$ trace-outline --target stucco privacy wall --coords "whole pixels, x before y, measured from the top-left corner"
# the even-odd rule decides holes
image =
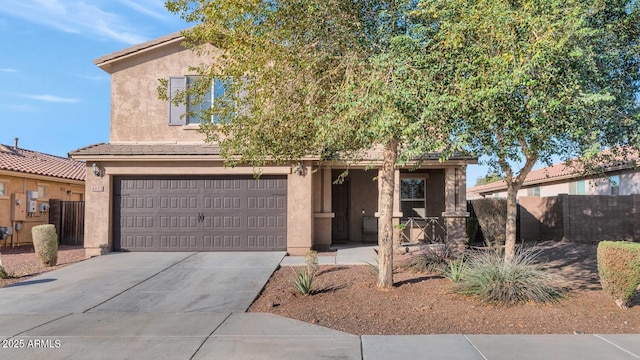
[[[556,197],[541,198],[537,197],[524,197],[519,200],[521,209],[520,214],[521,238],[526,241],[551,240],[563,240],[587,243],[610,240],[640,241],[640,213],[636,210],[640,208],[640,195],[623,195],[619,196],[599,195],[570,195],[562,194]]]
[[[96,162],[101,172],[101,176],[96,176],[92,173],[91,164],[87,164],[85,222],[85,249],[88,256],[99,255],[113,250],[113,207],[118,205],[113,203],[113,180],[115,176],[192,175],[202,176],[225,175],[253,175],[255,170],[251,167],[225,168],[220,160],[212,160],[176,159],[176,161],[112,161]],[[274,166],[262,168],[262,175],[286,175],[288,180],[287,197],[288,201],[287,222],[287,233],[296,236],[288,236],[287,247],[288,252],[295,255],[302,255],[313,246],[312,174],[311,168],[308,163],[304,163],[303,175],[292,173],[290,166]]]
[[[58,199],[66,201],[74,201],[83,200],[84,196],[84,184],[80,181],[67,180],[59,181],[53,181],[47,177],[34,175],[26,176],[15,176],[15,173],[0,171],[0,182],[5,183],[5,191],[6,195],[0,197],[0,226],[5,227],[14,227],[13,235],[8,237],[6,244],[28,244],[32,243],[32,237],[31,230],[33,226],[45,224],[49,224],[49,212],[40,212],[40,204],[44,203],[48,204],[50,199]],[[45,195],[39,194],[37,201],[38,205],[35,213],[30,217],[26,217],[25,221],[11,222],[11,211],[12,205],[11,194],[22,194],[26,196],[27,191],[37,191],[39,186],[45,187]],[[16,231],[16,224],[20,224],[21,230]],[[25,209],[26,203],[23,202],[20,206]],[[0,244],[5,244],[0,239]]]
[[[171,76],[196,75],[194,71],[189,71],[189,67],[199,64],[206,59],[180,46],[181,41],[177,40],[163,46],[145,51],[133,57],[122,59],[104,69],[111,73],[111,127],[110,142],[175,142],[204,141],[203,135],[196,132],[198,125],[174,126],[168,126],[169,102],[158,98],[159,79],[167,79]]]

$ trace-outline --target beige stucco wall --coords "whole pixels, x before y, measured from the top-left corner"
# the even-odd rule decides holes
[[[31,227],[49,223],[49,212],[40,212],[40,203],[49,203],[49,199],[57,199],[69,201],[84,200],[84,187],[83,183],[79,181],[67,180],[54,181],[49,177],[33,175],[27,175],[10,172],[0,172],[0,182],[6,183],[6,195],[0,197],[0,226],[5,227],[14,227],[13,235],[8,237],[6,244],[19,245],[32,243]],[[38,191],[38,186],[45,186],[45,195],[39,194],[37,201],[37,208],[35,213],[31,216],[26,216],[24,220],[13,222],[11,219],[11,209],[14,205],[11,200],[11,194],[22,194],[26,196],[27,191]],[[23,201],[19,208],[26,211],[26,202]],[[16,232],[16,224],[20,224],[21,230]],[[4,245],[5,243],[0,240],[0,244]]]
[[[179,41],[156,49],[146,51],[134,57],[121,60],[108,69],[111,73],[111,119],[110,142],[149,142],[204,141],[204,136],[196,132],[197,125],[168,126],[169,106],[169,101],[159,99],[157,90],[160,83],[158,79],[167,79],[171,76],[195,75],[194,71],[189,71],[189,67],[197,65],[205,60],[209,60],[181,47]]]
[[[86,181],[85,226],[85,248],[88,256],[95,256],[113,250],[113,222],[112,215],[114,206],[112,193],[114,176],[188,175],[253,175],[256,169],[249,167],[225,168],[220,160],[185,160],[172,161],[136,161],[128,162],[116,161],[96,162],[103,174],[98,177],[93,174],[89,164],[87,167],[88,173]],[[286,175],[288,180],[287,235],[288,233],[287,250],[290,254],[303,255],[313,247],[314,220],[312,194],[313,174],[310,163],[305,163],[303,176],[292,173],[290,166],[278,166],[266,167],[262,169],[262,175]]]
[[[640,168],[635,170],[625,170],[620,173],[620,195],[625,195],[640,194]]]

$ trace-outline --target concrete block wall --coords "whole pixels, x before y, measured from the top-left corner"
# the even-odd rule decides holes
[[[521,213],[520,211],[521,239],[528,240],[563,240],[587,243],[591,243],[606,240],[640,241],[640,195],[614,196],[574,195],[562,194],[556,197],[541,198],[527,197],[520,198]]]

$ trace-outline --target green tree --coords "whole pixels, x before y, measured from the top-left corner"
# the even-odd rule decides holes
[[[241,163],[259,166],[269,162],[282,163],[292,162],[309,155],[352,160],[363,159],[363,151],[379,146],[383,153],[380,197],[379,270],[378,287],[393,287],[393,242],[392,205],[395,167],[433,151],[447,149],[449,122],[442,118],[440,123],[433,122],[428,102],[435,81],[423,43],[427,28],[408,14],[417,8],[415,0],[364,1],[340,0],[295,0],[273,1],[223,0],[201,1],[174,0],[167,2],[167,8],[196,26],[183,33],[190,48],[212,58],[210,62],[194,65],[194,70],[203,76],[202,86],[189,87],[176,101],[202,95],[212,78],[227,79],[225,99],[216,103],[207,115],[217,115],[218,124],[207,123],[200,127],[209,142],[219,142],[222,155],[230,165]],[[443,158],[451,154],[443,150]],[[166,84],[160,90],[166,94]]]
[[[415,15],[431,23],[434,31],[426,44],[431,53],[441,59],[442,78],[439,83],[438,114],[457,123],[455,137],[461,145],[479,156],[486,155],[494,171],[504,174],[508,190],[505,262],[514,258],[516,237],[516,195],[527,175],[538,160],[550,164],[552,154],[559,154],[565,160],[582,155],[590,163],[601,150],[609,147],[623,151],[629,147],[614,148],[621,145],[638,146],[638,101],[640,58],[638,43],[640,36],[638,1],[594,0],[506,0],[476,1],[422,0]]]
[[[499,181],[503,179],[500,175],[494,172],[491,172],[484,176],[478,177],[476,180],[475,186],[485,185]]]

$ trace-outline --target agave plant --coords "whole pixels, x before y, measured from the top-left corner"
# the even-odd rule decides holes
[[[305,295],[312,295],[312,285],[314,274],[306,268],[296,273],[293,277],[294,287],[300,294]]]

